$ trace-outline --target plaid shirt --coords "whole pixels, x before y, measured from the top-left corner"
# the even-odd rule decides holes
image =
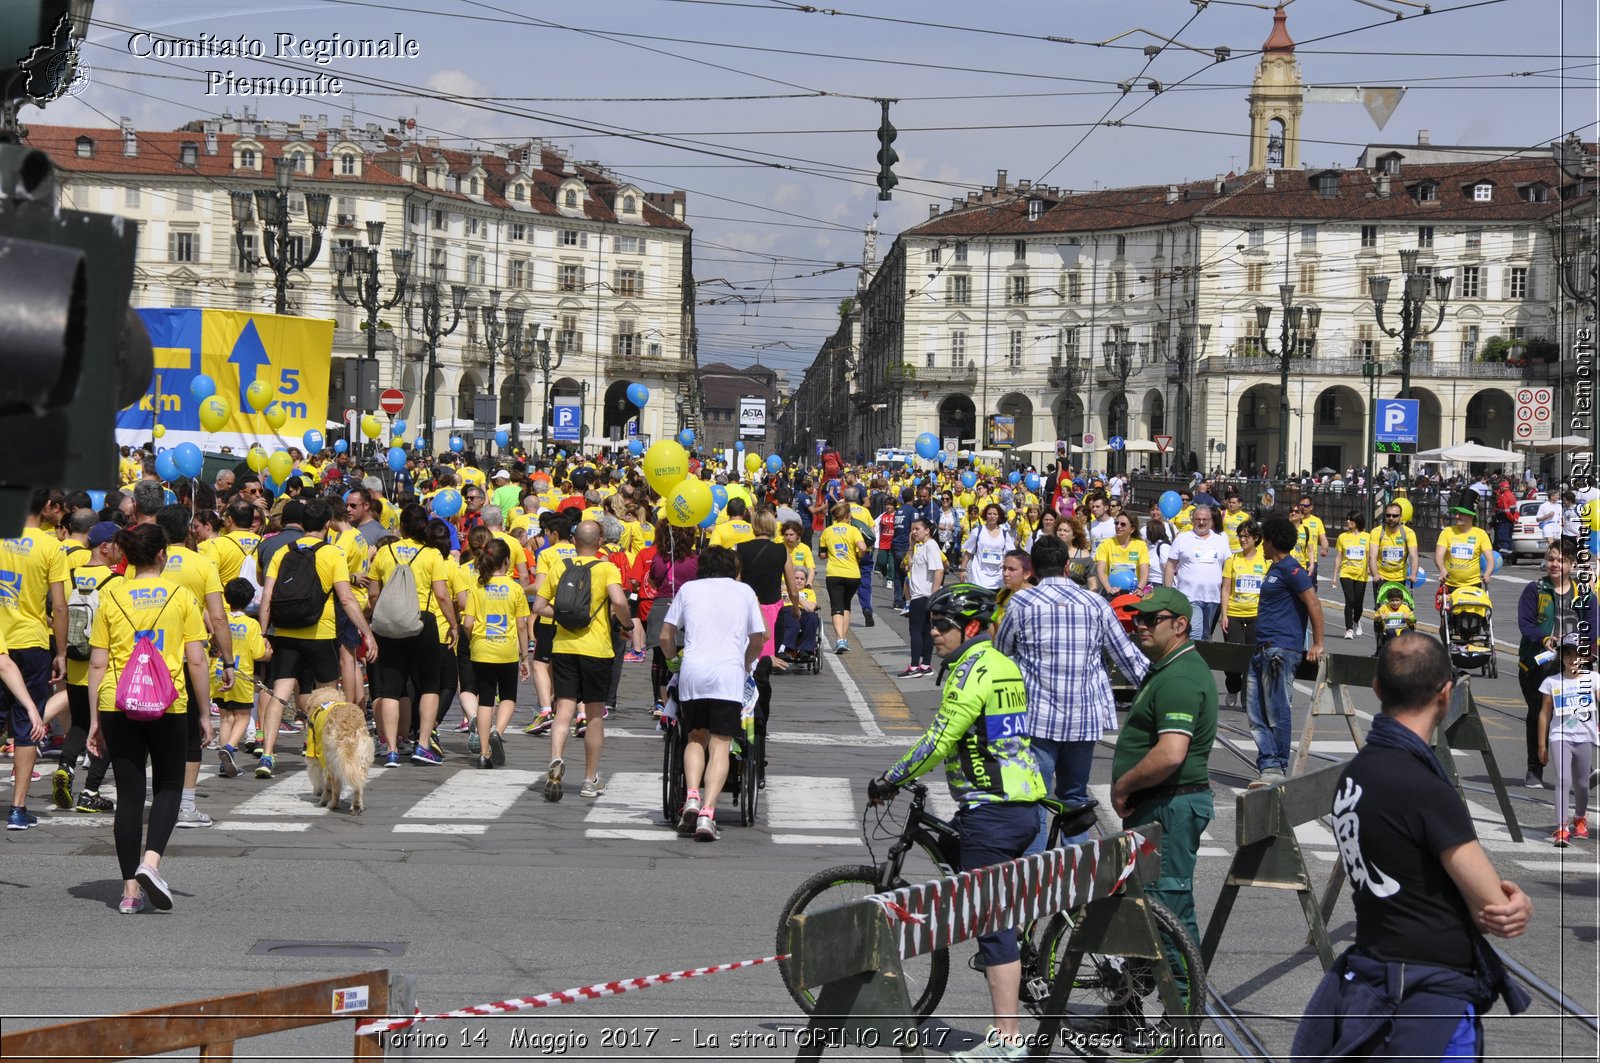
[[[1002,623],[993,641],[996,647],[1020,666],[1028,699],[1028,731],[1030,736],[1062,741],[1098,741],[1106,731],[1117,729],[1114,699],[1103,652],[1109,651],[1123,675],[1136,684],[1143,681],[1151,662],[1124,631],[1106,600],[1063,577],[1050,577],[1033,587],[1021,589],[1008,601]]]

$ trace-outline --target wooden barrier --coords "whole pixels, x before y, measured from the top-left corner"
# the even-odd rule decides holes
[[[1523,836],[1473,695],[1469,677],[1463,674],[1457,677],[1449,710],[1435,737],[1435,750],[1459,792],[1461,781],[1452,751],[1456,749],[1470,750],[1480,754],[1508,831],[1515,842],[1522,843]]]
[[[392,976],[388,970],[376,970],[269,989],[152,1008],[136,1012],[3,1033],[0,1037],[0,1057],[11,1063],[44,1063],[69,1057],[79,1063],[106,1063],[198,1048],[201,1061],[232,1061],[237,1040],[334,1022],[397,1014],[412,1014],[416,1001],[412,976]],[[381,1059],[385,1054],[382,1035],[354,1036],[351,1059]]]
[[[1363,741],[1357,722],[1358,718],[1347,693],[1347,688],[1357,686],[1370,691],[1376,672],[1376,658],[1365,655],[1324,653],[1317,663],[1312,700],[1291,772],[1296,775],[1305,773],[1319,719],[1333,717],[1343,722],[1351,739],[1359,750]],[[1324,805],[1324,815],[1332,801]]]

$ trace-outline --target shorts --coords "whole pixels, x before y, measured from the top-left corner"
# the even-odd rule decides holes
[[[300,683],[301,693],[309,694],[314,687],[337,684],[340,674],[336,639],[308,639],[278,636],[273,636],[271,640],[273,649],[271,672],[273,684],[285,679],[295,679]]]
[[[36,710],[42,717],[50,692],[53,657],[47,648],[12,649],[10,656],[20,671],[22,682],[34,704]],[[26,710],[4,685],[0,685],[0,713],[17,747],[31,747],[37,744],[31,736],[32,727]]]
[[[463,690],[469,690],[477,695],[481,706],[487,706],[497,701],[516,701],[519,678],[519,667],[517,662],[492,663],[488,662],[471,662],[472,674],[472,686],[468,686],[464,676],[463,681]]]
[[[360,631],[343,610],[336,607],[334,614],[336,627],[336,644],[357,656],[361,656],[361,649],[364,640]]]
[[[196,692],[190,682],[187,692],[187,706],[185,714],[186,764],[197,764],[201,762],[203,747],[201,721],[203,712],[208,712],[208,707],[202,708]]]
[[[470,639],[463,635],[458,639],[454,654],[458,691],[471,692],[476,690],[475,675],[476,664],[470,657]],[[442,664],[441,671],[446,666]]]
[[[829,576],[825,582],[832,615],[846,614],[850,613],[851,601],[859,591],[861,580]]]
[[[686,731],[707,730],[715,737],[731,738],[741,730],[740,716],[742,707],[739,702],[705,698],[680,702],[679,715],[680,726]]]
[[[371,694],[374,699],[399,699],[407,696],[408,681],[418,695],[439,690],[442,652],[437,625],[430,616],[416,635],[399,639],[376,636],[378,653],[375,671],[371,672]]]
[[[547,664],[552,663],[555,628],[554,623],[535,623],[534,640],[532,655],[534,661]]]
[[[650,600],[648,614],[646,618],[646,626],[645,637],[647,646],[658,647],[660,643],[660,634],[672,604],[672,595],[658,594],[657,598]]]
[[[248,713],[253,710],[254,706],[251,702],[221,701],[217,703],[219,709],[222,713],[237,712]]]
[[[578,654],[558,653],[553,655],[552,666],[553,694],[557,700],[575,700],[581,704],[604,703],[609,692],[614,657],[594,657]]]

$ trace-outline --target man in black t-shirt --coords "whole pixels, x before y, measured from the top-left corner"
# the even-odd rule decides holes
[[[1471,816],[1428,743],[1448,711],[1455,676],[1444,648],[1431,636],[1407,633],[1385,643],[1374,684],[1382,709],[1364,746],[1341,772],[1331,811],[1342,862],[1351,883],[1357,924],[1355,943],[1326,974],[1296,1034],[1292,1057],[1314,1059],[1365,1055],[1374,1058],[1471,1058],[1483,1052],[1480,1014],[1502,995],[1514,1014],[1526,1006],[1527,996],[1511,984],[1483,933],[1510,938],[1522,934],[1533,911],[1528,897],[1513,883],[1500,879],[1477,839]]]

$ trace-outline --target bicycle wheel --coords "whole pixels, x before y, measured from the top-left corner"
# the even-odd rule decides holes
[[[808,879],[791,895],[780,913],[777,931],[777,950],[780,955],[790,952],[789,917],[809,911],[818,911],[856,901],[877,892],[878,867],[864,864],[839,866],[819,872]],[[949,951],[941,949],[903,962],[907,991],[912,1001],[913,1014],[919,1022],[928,1018],[937,1006],[944,992],[949,972]],[[810,1014],[815,1008],[815,987],[796,985],[787,962],[779,964],[785,987],[804,1013]]]
[[[664,820],[671,825],[676,823],[686,795],[683,762],[683,746],[677,726],[673,724],[668,726],[663,736],[662,793],[662,812]]]
[[[761,759],[761,743],[752,733],[747,734],[745,745],[745,754],[741,767],[741,786],[739,796],[740,826],[750,827],[755,824],[759,803],[760,792],[758,782]]]
[[[1091,953],[1084,956],[1063,1009],[1062,1028],[1058,1041],[1063,1048],[1083,1058],[1104,1059],[1123,1063],[1164,1058],[1181,1054],[1181,1044],[1157,988],[1152,960]],[[1206,972],[1198,946],[1178,918],[1160,902],[1145,901],[1166,942],[1179,953],[1181,969],[1173,972],[1181,990],[1188,979],[1184,1002],[1185,1015],[1197,1025],[1204,1008]],[[1043,977],[1052,982],[1065,962],[1069,940],[1075,925],[1068,914],[1061,914],[1048,924],[1039,946]],[[1041,1001],[1029,1008],[1039,1014]]]

